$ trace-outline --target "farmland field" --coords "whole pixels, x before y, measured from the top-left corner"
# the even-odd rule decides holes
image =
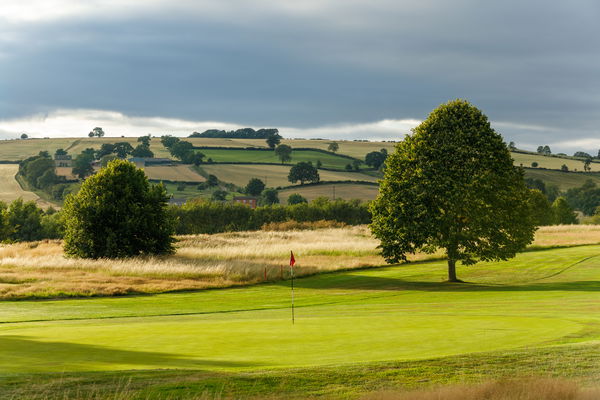
[[[274,151],[250,150],[222,149],[200,149],[199,151],[205,155],[207,160],[209,158],[216,162],[239,162],[262,163],[272,163],[279,164],[280,161]],[[285,164],[290,165],[300,162],[312,162],[314,166],[320,159],[323,167],[343,170],[347,164],[352,163],[353,160],[316,151],[302,150],[297,151],[292,151],[292,160]]]
[[[66,148],[76,140],[73,138],[55,138],[51,139],[40,139],[12,140],[0,141],[0,160],[7,161],[19,161],[31,156],[37,155],[40,151],[47,151],[52,154],[59,148]]]
[[[65,148],[71,155],[75,155],[88,148],[92,148],[99,150],[103,143],[108,143],[127,142],[135,148],[139,144],[137,141],[138,137],[104,137],[102,138],[79,138],[73,141],[69,148]],[[168,151],[160,142],[160,138],[153,138],[150,144],[150,148],[155,157],[161,158],[162,157],[167,158],[171,157]]]
[[[149,179],[156,180],[184,181],[187,182],[203,182],[207,180],[204,177],[193,171],[189,165],[183,165],[162,166],[146,166],[143,168]]]
[[[366,185],[346,183],[342,184],[327,184],[303,187],[295,187],[279,191],[279,198],[282,203],[286,203],[288,198],[291,194],[296,193],[301,195],[310,201],[318,197],[326,197],[332,199],[336,198],[347,199],[359,199],[365,201],[373,200],[377,195],[379,191],[378,186],[372,185]]]
[[[531,168],[527,168],[525,171],[525,177],[534,178],[543,180],[547,184],[552,184],[557,186],[563,191],[583,185],[587,180],[591,180],[600,186],[600,175],[596,173],[574,173],[551,170],[544,170]]]
[[[123,375],[133,382],[127,387],[145,398],[189,396],[213,392],[215,396],[266,395],[278,393],[286,397],[304,398],[308,395],[353,396],[385,386],[424,386],[434,383],[532,375],[572,377],[590,385],[600,379],[600,302],[597,296],[600,277],[600,245],[525,252],[513,260],[459,268],[459,276],[469,284],[444,284],[445,262],[433,260],[407,265],[345,271],[307,277],[296,280],[296,324],[291,325],[289,280],[240,288],[136,297],[77,299],[54,301],[0,301],[0,352],[0,381],[13,382],[6,389],[17,393],[46,388],[45,381],[76,382],[101,382],[105,378],[114,386]],[[305,269],[306,252],[297,252],[298,271]],[[297,242],[281,242],[282,264],[289,248]],[[555,227],[554,231],[579,229],[574,227]],[[588,234],[598,241],[598,232],[589,230]],[[351,254],[353,250],[343,249],[335,254]],[[262,252],[260,245],[251,252]],[[320,232],[305,232],[320,237]]]
[[[287,179],[291,166],[287,165],[245,165],[223,164],[219,165],[213,164],[202,164],[202,169],[208,173],[216,175],[221,181],[232,183],[239,186],[245,186],[251,178],[260,178],[268,187],[287,186],[291,184]],[[350,180],[376,182],[379,178],[356,172],[348,172],[319,170],[319,173],[321,181],[341,181]]]
[[[532,162],[537,162],[539,168],[553,169],[560,170],[563,164],[567,166],[570,171],[584,171],[584,165],[582,161],[574,158],[563,158],[539,155],[537,154],[528,154],[513,152],[510,154],[514,160],[515,165],[523,164],[523,167],[531,167]],[[592,162],[590,165],[592,171],[600,171],[600,162]]]
[[[15,178],[19,167],[17,164],[0,164],[0,182],[2,182],[0,189],[0,201],[9,202],[21,198],[25,201],[33,200],[40,206],[44,208],[51,205],[32,192],[23,190]]]

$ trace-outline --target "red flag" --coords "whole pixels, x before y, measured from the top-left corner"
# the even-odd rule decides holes
[[[292,251],[290,252],[291,254],[290,263],[290,267],[293,267],[295,263],[295,259]]]

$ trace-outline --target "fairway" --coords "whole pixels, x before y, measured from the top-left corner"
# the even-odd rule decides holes
[[[291,166],[289,165],[251,165],[247,164],[243,165],[225,164],[220,165],[210,164],[204,164],[200,167],[209,174],[215,174],[221,181],[231,183],[240,186],[245,186],[251,178],[256,178],[261,179],[268,187],[288,186],[292,184],[287,179]],[[319,170],[320,181],[361,181],[376,182],[379,178],[368,175],[358,172],[350,172]]]
[[[0,303],[0,352],[0,370],[10,373],[93,371],[168,368],[223,371],[241,371],[326,365],[340,365],[386,361],[405,361],[510,349],[573,345],[579,346],[600,340],[600,303],[598,296],[600,273],[600,245],[523,253],[510,262],[488,263],[459,269],[459,276],[472,283],[452,285],[441,283],[445,272],[445,263],[438,261],[395,267],[332,273],[299,279],[296,283],[296,325],[291,325],[289,281],[232,289],[138,297]]]

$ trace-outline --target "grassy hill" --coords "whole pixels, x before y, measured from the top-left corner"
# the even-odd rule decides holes
[[[453,382],[456,378],[477,380],[507,376],[545,375],[575,377],[591,383],[600,376],[600,316],[597,299],[600,245],[525,252],[513,260],[459,268],[459,274],[468,284],[443,284],[446,265],[440,260],[397,266],[339,272],[302,278],[296,281],[296,324],[291,324],[289,280],[241,288],[137,297],[79,299],[56,301],[0,302],[0,317],[4,323],[0,328],[0,383],[11,383],[8,390],[15,394],[43,388],[49,393],[63,395],[65,378],[73,390],[76,382],[103,387],[125,377],[132,382],[126,387],[143,398],[176,397],[199,395],[244,397],[278,395],[303,399],[309,395],[347,397],[388,386],[415,386]],[[298,269],[304,268],[303,256],[297,255]]]
[[[215,175],[222,181],[244,187],[249,179],[256,177],[264,181],[270,187],[288,186],[287,176],[290,165],[300,161],[322,162],[325,168],[339,169],[339,171],[320,171],[321,181],[335,181],[354,180],[375,182],[380,176],[372,171],[365,171],[358,173],[347,173],[344,167],[353,160],[341,156],[308,150],[292,152],[292,162],[282,166],[278,165],[244,164],[236,165],[214,164],[206,164],[202,166],[206,173]],[[600,174],[586,173],[566,173],[559,170],[563,164],[568,166],[570,171],[581,171],[583,167],[582,161],[573,157],[566,157],[545,156],[534,153],[512,152],[516,164],[526,166],[526,176],[541,179],[547,183],[556,185],[562,190],[580,186],[589,178],[600,183]],[[87,148],[99,148],[104,143],[113,143],[124,140],[135,146],[138,138],[103,137],[105,138],[72,138],[16,140],[0,141],[0,160],[18,161],[46,149],[52,153],[58,148],[65,148],[72,154],[76,154]],[[242,163],[280,163],[273,152],[242,149],[247,147],[268,148],[263,139],[234,139],[186,138],[196,146],[225,147],[230,149],[205,149],[199,150],[215,162]],[[392,152],[396,143],[383,142],[337,141],[339,145],[338,154],[363,159],[366,153],[384,148]],[[153,167],[148,169],[150,178],[156,180],[167,179],[173,181],[203,181],[202,177],[185,167],[171,168]],[[288,144],[294,148],[310,148],[326,150],[332,140],[285,139],[282,143]],[[369,199],[374,197],[374,190],[365,186],[357,186],[348,191],[343,189],[336,195],[342,199],[349,195],[355,198]],[[318,195],[333,195],[331,187],[293,189],[304,192],[308,198]],[[154,138],[151,143],[151,149],[157,157],[171,157],[158,138]],[[179,197],[191,198],[196,196],[189,191],[182,192],[176,190],[176,186],[168,185],[169,192]],[[5,198],[13,198],[21,192],[17,190],[10,193],[5,191]],[[594,161],[591,165],[592,171],[600,171],[600,163]],[[210,193],[196,193],[198,197],[210,198]],[[293,190],[287,190],[281,193],[283,200]],[[531,168],[531,162],[538,162],[538,168]]]

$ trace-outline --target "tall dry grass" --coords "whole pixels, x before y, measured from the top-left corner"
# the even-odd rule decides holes
[[[600,399],[600,389],[582,389],[575,382],[555,379],[529,379],[527,380],[508,380],[488,382],[476,385],[459,385],[447,386],[431,389],[425,389],[410,391],[384,391],[370,394],[364,397],[363,400],[595,400]]]
[[[297,275],[303,275],[326,271],[383,265],[384,261],[377,251],[378,241],[372,237],[366,226],[338,227],[306,230],[317,226],[291,225],[285,227],[294,229],[282,231],[282,226],[274,225],[271,230],[203,235],[179,236],[176,255],[162,257],[138,257],[120,260],[103,259],[91,260],[64,258],[61,241],[48,241],[0,245],[0,298],[50,297],[108,295],[135,293],[151,293],[233,286],[258,282],[265,279],[272,280],[286,277],[290,251],[294,251],[297,262]],[[600,226],[568,226],[546,227],[538,230],[534,246],[558,246],[600,243]],[[419,254],[411,256],[412,261],[441,257],[443,252],[431,255]]]

